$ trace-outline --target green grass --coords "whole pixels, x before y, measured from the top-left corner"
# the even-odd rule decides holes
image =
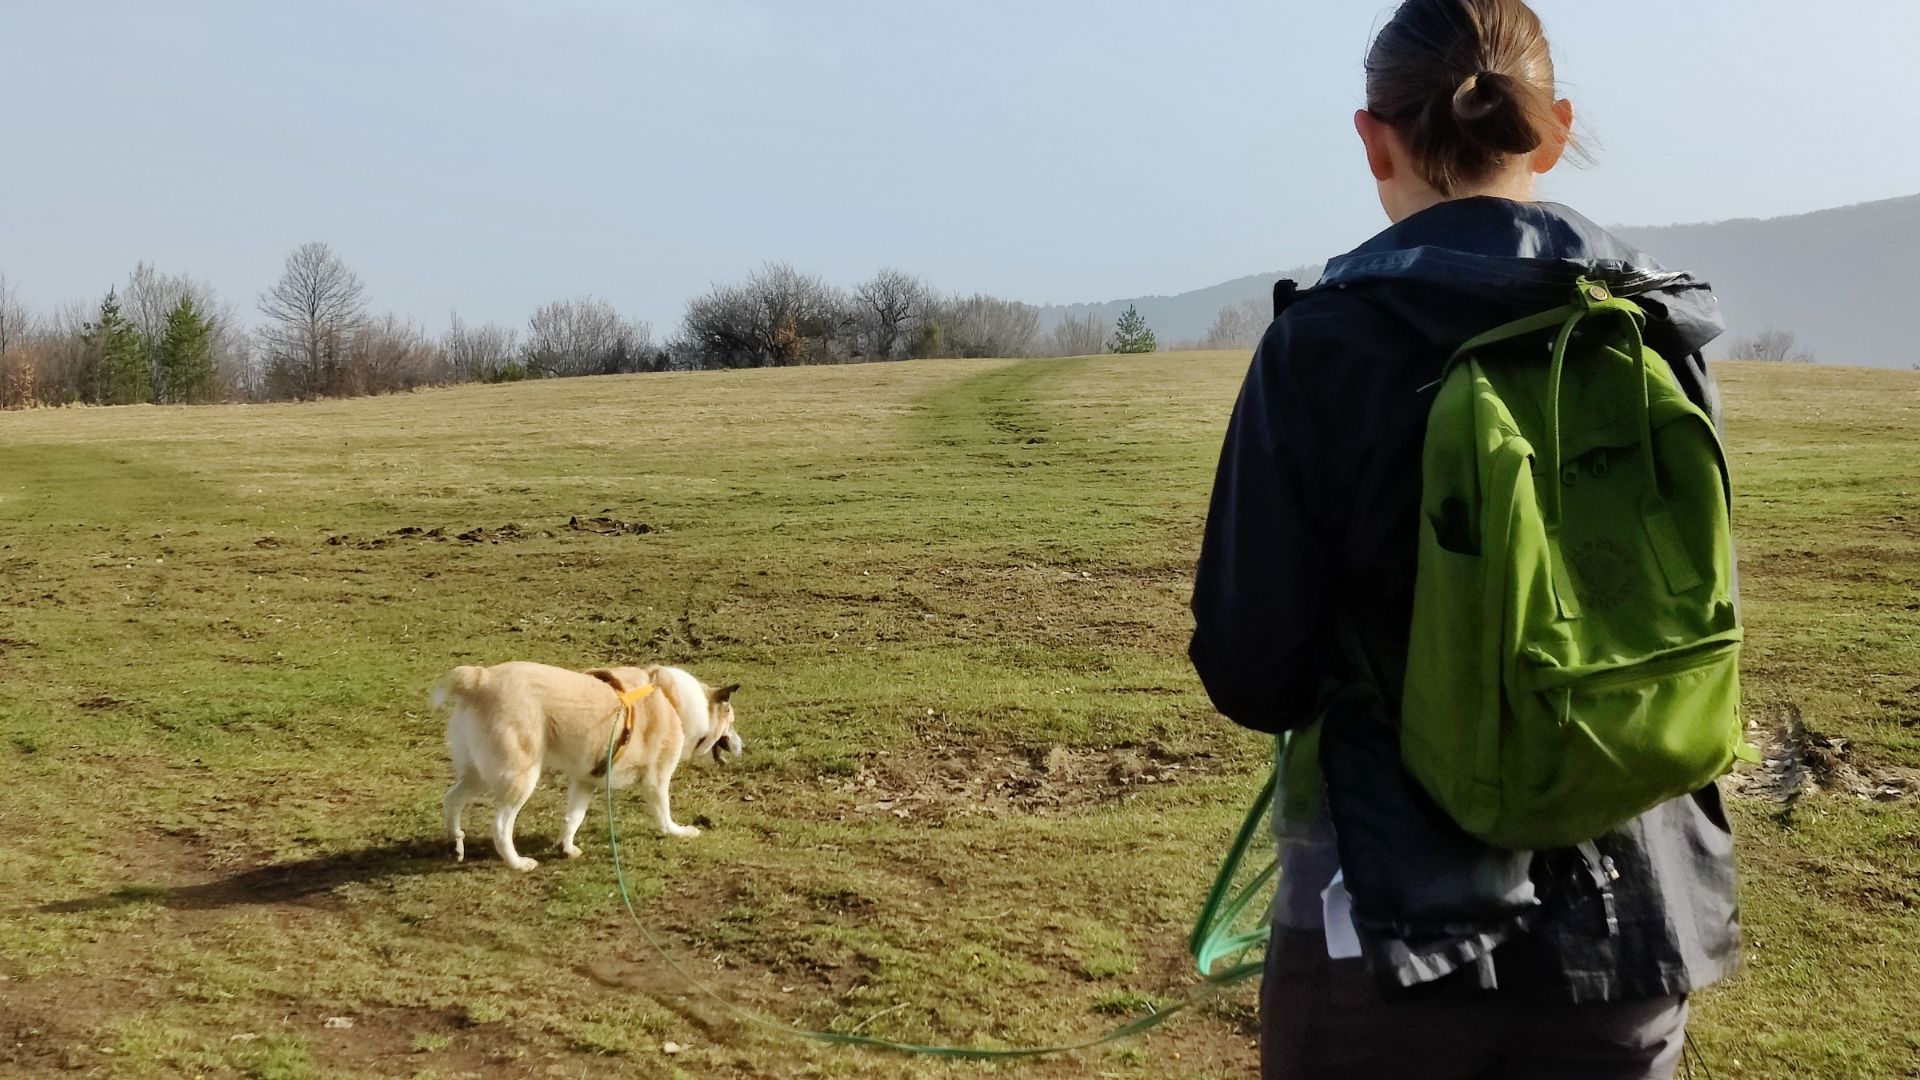
[[[445,753],[425,688],[458,662],[683,662],[714,681],[738,681],[747,755],[728,770],[695,769],[675,785],[678,816],[714,825],[696,842],[654,840],[628,808],[624,846],[639,903],[686,963],[739,1002],[794,1023],[900,1039],[1014,1044],[1081,1037],[1182,991],[1184,927],[1264,766],[1266,746],[1213,716],[1183,660],[1186,594],[1216,448],[1245,358],[1205,354],[1035,362],[980,361],[527,383],[303,406],[90,409],[0,415],[0,735],[0,1076],[91,1070],[129,1076],[1227,1076],[1251,1072],[1249,1003],[1220,1001],[1128,1047],[1019,1066],[953,1065],[816,1048],[746,1029],[678,984],[617,909],[603,838],[572,864],[555,857],[558,792],[544,789],[521,817],[522,850],[544,861],[532,875],[507,874],[481,840],[457,867],[437,837]],[[1736,802],[1751,945],[1747,972],[1697,1000],[1697,1034],[1717,1076],[1915,1076],[1920,918],[1920,565],[1920,377],[1909,373],[1727,366],[1750,648],[1749,708],[1769,724],[1790,705],[1838,749],[1826,786],[1785,809],[1760,797]],[[601,515],[652,527],[645,535],[606,535],[567,527]],[[1906,795],[1881,803],[1849,792],[1904,783]],[[582,837],[605,835],[598,804]]]

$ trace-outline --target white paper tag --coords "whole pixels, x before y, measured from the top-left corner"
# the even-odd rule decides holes
[[[1351,898],[1344,885],[1344,872],[1337,872],[1332,881],[1321,893],[1325,939],[1329,959],[1352,959],[1362,956],[1360,942],[1352,917]]]

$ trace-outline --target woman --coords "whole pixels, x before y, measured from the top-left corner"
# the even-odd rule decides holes
[[[1222,455],[1196,582],[1192,659],[1218,709],[1237,723],[1266,732],[1294,732],[1274,820],[1283,868],[1261,1006],[1265,1077],[1610,1078],[1670,1077],[1682,1051],[1688,994],[1727,975],[1737,961],[1739,935],[1730,834],[1716,789],[1669,802],[1597,840],[1600,863],[1571,852],[1510,852],[1474,842],[1425,797],[1400,765],[1396,726],[1412,609],[1422,445],[1431,385],[1456,346],[1491,327],[1562,304],[1577,275],[1641,283],[1658,271],[1661,287],[1634,297],[1648,313],[1647,342],[1669,361],[1688,395],[1718,421],[1714,388],[1698,352],[1723,329],[1706,283],[1664,269],[1565,207],[1533,201],[1535,177],[1556,167],[1571,144],[1572,106],[1556,97],[1550,51],[1537,16],[1522,0],[1410,0],[1380,32],[1367,58],[1367,105],[1355,122],[1391,228],[1329,265],[1318,286],[1293,296],[1282,291],[1239,398]]]

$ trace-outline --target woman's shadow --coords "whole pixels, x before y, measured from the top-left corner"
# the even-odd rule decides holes
[[[135,904],[155,904],[178,910],[213,910],[253,905],[314,903],[346,885],[406,877],[419,877],[455,871],[463,867],[453,859],[446,843],[436,840],[399,840],[352,850],[258,866],[205,882],[171,886],[127,884],[96,895],[46,904],[37,910],[51,914],[97,911]]]

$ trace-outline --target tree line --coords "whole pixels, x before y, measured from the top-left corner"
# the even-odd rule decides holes
[[[49,313],[29,312],[6,277],[0,274],[0,406],[298,400],[396,392],[431,385],[641,372],[854,363],[943,357],[1056,356],[1155,351],[1155,335],[1133,307],[1111,325],[1092,315],[1065,319],[1043,333],[1039,307],[986,294],[946,294],[908,272],[888,268],[847,290],[782,263],[769,263],[737,282],[719,285],[689,302],[676,335],[657,342],[648,323],[626,317],[604,299],[589,296],[553,301],[535,310],[522,327],[468,323],[455,313],[443,334],[431,335],[409,317],[370,310],[363,280],[326,244],[314,241],[292,251],[278,279],[256,298],[251,321],[204,282],[142,264],[93,304],[71,304]]]
[[[958,357],[1068,356],[1156,351],[1160,343],[1134,306],[1111,323],[1093,312],[1064,318],[1043,332],[1039,307],[990,295],[944,293],[908,272],[889,268],[846,290],[783,263],[768,263],[738,282],[717,285],[689,302],[676,335],[657,342],[648,323],[626,317],[604,299],[588,296],[553,301],[536,309],[522,327],[468,323],[454,313],[445,332],[432,336],[408,317],[369,310],[364,283],[326,244],[314,242],[290,252],[280,277],[255,300],[252,323],[204,282],[142,263],[94,304],[71,304],[49,313],[29,312],[6,277],[0,274],[0,406],[292,400],[385,393],[443,384],[676,370],[772,367]],[[1246,349],[1256,345],[1271,319],[1267,301],[1254,298],[1222,308],[1203,340],[1179,347]],[[1814,360],[1789,331],[1770,330],[1731,345],[1733,357],[1794,362]]]

